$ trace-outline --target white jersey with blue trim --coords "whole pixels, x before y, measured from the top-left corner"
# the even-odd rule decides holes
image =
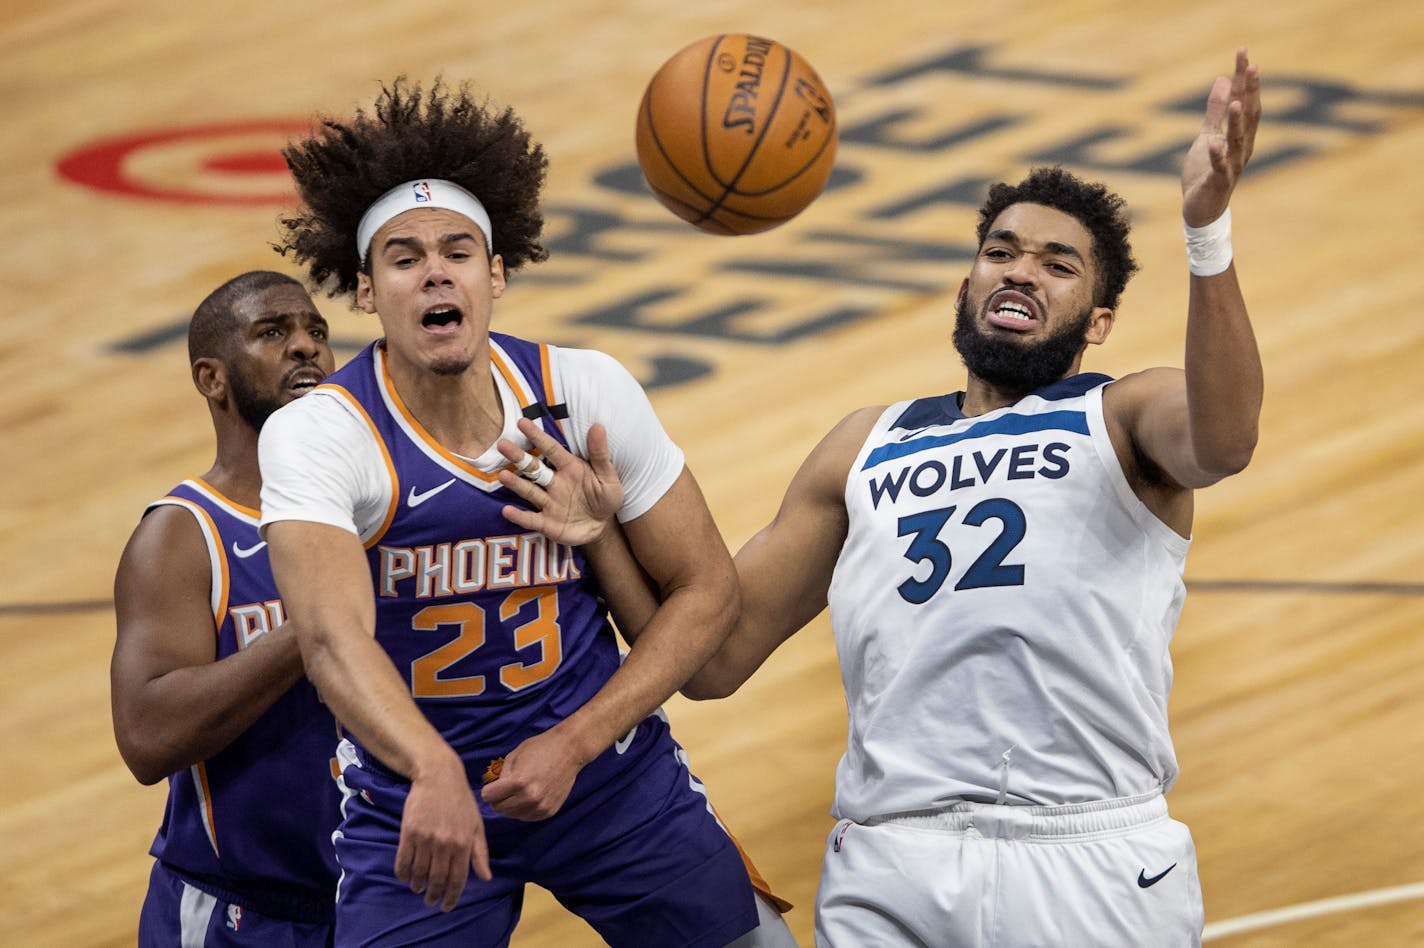
[[[1169,644],[1185,597],[1182,573],[1189,542],[1161,521],[1133,494],[1104,426],[1102,400],[1107,376],[1083,374],[1063,380],[996,411],[966,419],[955,395],[902,402],[885,409],[859,453],[847,481],[848,534],[835,569],[828,597],[849,711],[848,748],[838,767],[834,815],[861,822],[877,816],[942,808],[958,801],[1061,806],[1169,789],[1178,771],[1166,719],[1172,672]]]

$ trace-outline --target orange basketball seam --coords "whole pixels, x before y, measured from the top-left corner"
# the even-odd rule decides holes
[[[642,111],[646,116],[646,123],[651,138],[659,154],[676,176],[696,195],[709,201],[713,200],[711,195],[703,192],[700,187],[691,180],[687,176],[674,160],[662,141],[653,118],[651,98],[648,94],[644,96]],[[669,193],[657,187],[648,180],[649,187],[664,194]],[[712,177],[721,185],[714,172]],[[687,204],[687,202],[679,200],[679,203]]]
[[[791,50],[780,44],[775,45],[782,50],[784,57],[783,69],[775,97],[764,117],[763,125],[754,144],[745,157],[741,167],[724,186],[723,192],[694,224],[698,224],[709,219],[721,206],[751,164],[769,132],[781,102],[792,68]],[[719,180],[710,160],[710,153],[706,136],[706,102],[711,65],[718,47],[724,38],[724,33],[710,49],[704,68],[704,77],[701,97],[703,114],[702,131],[704,164],[711,173],[713,180]]]

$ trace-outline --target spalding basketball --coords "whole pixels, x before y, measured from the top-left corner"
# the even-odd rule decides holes
[[[727,235],[759,233],[783,223],[801,212],[821,193],[832,171],[838,132],[833,101],[817,73],[802,57],[774,40],[745,34],[724,34],[703,39],[679,51],[656,72],[644,93],[636,125],[636,150],[642,172],[655,197],[678,216],[706,231]]]

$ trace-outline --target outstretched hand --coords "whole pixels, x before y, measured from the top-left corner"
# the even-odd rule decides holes
[[[509,521],[523,528],[536,531],[556,541],[573,545],[587,544],[599,539],[623,501],[623,487],[609,455],[606,429],[597,423],[588,432],[588,461],[571,453],[532,420],[522,418],[518,424],[521,431],[552,469],[552,479],[542,486],[508,468],[498,474],[501,484],[533,506],[533,511],[507,504],[502,512]],[[500,439],[496,447],[517,469],[529,463],[524,450],[506,439]]]
[[[1240,48],[1236,54],[1234,75],[1230,78],[1218,77],[1212,86],[1203,124],[1186,157],[1182,168],[1183,216],[1186,224],[1195,227],[1205,226],[1220,217],[1227,208],[1234,188],[1252,153],[1261,113],[1258,68],[1249,62],[1246,48]]]

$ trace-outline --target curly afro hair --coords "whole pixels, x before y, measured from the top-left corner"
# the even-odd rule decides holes
[[[494,251],[502,257],[507,272],[547,258],[547,250],[538,242],[544,222],[538,203],[548,164],[542,145],[533,141],[512,108],[497,109],[475,99],[467,83],[451,90],[438,78],[427,93],[401,75],[382,90],[370,112],[360,108],[349,122],[325,118],[313,136],[288,146],[282,153],[293,174],[303,205],[293,216],[280,219],[281,239],[273,248],[307,266],[313,286],[326,287],[329,295],[354,294],[363,265],[355,243],[358,225],[366,210],[387,191],[407,181],[433,177],[452,181],[474,194],[490,213]]]
[[[1125,201],[1102,184],[1086,182],[1058,166],[1033,168],[1025,179],[1016,185],[1001,182],[990,187],[986,201],[979,209],[977,239],[981,248],[994,220],[1009,206],[1021,203],[1039,204],[1058,210],[1078,220],[1092,236],[1094,257],[1100,268],[1096,289],[1095,305],[1116,309],[1127,282],[1138,269],[1128,238],[1130,226]]]

